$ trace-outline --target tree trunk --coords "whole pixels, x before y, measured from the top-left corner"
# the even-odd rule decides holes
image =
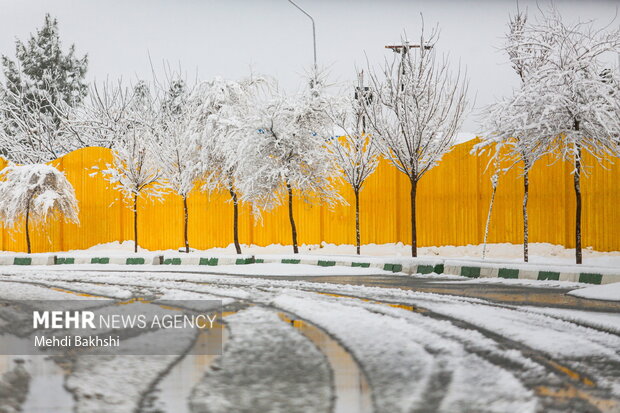
[[[411,257],[417,257],[417,237],[416,214],[416,206],[417,184],[417,180],[411,178],[411,190],[410,194],[411,212]]]
[[[238,200],[236,192],[229,186],[229,192],[231,196],[233,203],[233,232],[235,249],[237,254],[241,254],[242,253],[239,241],[238,232]]]
[[[528,212],[527,205],[528,207],[529,187],[529,169],[526,164],[526,169],[524,173],[524,185],[523,208],[523,246],[524,262],[529,262],[529,223]]]
[[[361,248],[360,243],[361,245],[360,226],[360,210],[359,193],[359,189],[354,189],[355,195],[355,202],[356,224],[356,249],[357,255],[361,255]]]
[[[134,252],[137,253],[138,251],[138,220],[137,222],[138,214],[137,206],[138,202],[138,194],[134,194],[134,204],[133,208],[134,216],[133,215],[134,221]]]
[[[29,203],[28,203],[26,211],[25,224],[25,230],[27,246],[27,253],[30,254],[31,252],[31,244],[29,230],[29,217],[30,207]]]
[[[574,187],[576,198],[576,232],[575,234],[576,264],[582,264],[582,242],[581,225],[582,203],[580,185],[581,163],[581,149],[580,145],[576,145],[577,152],[575,156]]]
[[[487,243],[490,225],[494,203],[494,199],[496,194],[497,188],[497,183],[494,183],[492,187],[492,195],[490,201],[487,217],[485,228],[484,239],[483,244],[482,259],[486,259]]]
[[[188,253],[190,252],[190,249],[188,237],[188,215],[189,217],[188,210],[187,197],[183,196],[184,218],[184,234],[185,252]]]
[[[298,253],[297,236],[297,231],[294,219],[293,210],[293,193],[292,188],[289,182],[287,180],[286,184],[288,192],[289,205],[289,218],[291,226],[292,235],[293,251],[296,255]]]

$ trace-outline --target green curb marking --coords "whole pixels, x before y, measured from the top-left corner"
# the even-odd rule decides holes
[[[481,269],[480,267],[470,267],[465,266],[461,267],[461,274],[459,275],[471,278],[479,278]]]
[[[441,264],[421,264],[416,266],[416,273],[423,274],[435,273],[440,274],[444,273],[445,266],[442,262]],[[601,284],[603,278],[603,274],[597,273],[580,273],[578,281],[582,283],[597,284]],[[481,267],[463,266],[460,270],[460,275],[471,278],[480,278]],[[512,279],[519,279],[519,269],[499,268],[497,278]],[[543,281],[548,280],[559,281],[560,277],[560,272],[550,271],[538,271],[537,280]],[[266,260],[262,258],[248,257],[250,258],[237,258],[234,264],[239,265],[256,263],[263,264]],[[383,270],[396,273],[401,272],[403,268],[403,264],[384,263]],[[13,257],[13,265],[32,265],[32,257]],[[54,264],[58,265],[69,264],[75,264],[75,257],[55,257]],[[200,258],[199,265],[218,266],[219,258]],[[140,265],[145,264],[145,258],[140,257],[126,258],[126,265]],[[90,261],[91,264],[110,264],[110,257],[93,257]],[[167,258],[161,263],[167,265],[182,265],[182,258]],[[324,260],[318,260],[317,265],[323,267],[331,267],[336,265],[336,261]],[[302,259],[290,258],[283,258],[280,263],[287,264],[300,264]],[[351,262],[350,267],[370,268],[370,262]]]
[[[514,269],[500,268],[498,273],[498,277],[500,278],[511,279],[518,279],[519,277],[519,271],[518,269]]]
[[[15,257],[14,260],[13,265],[31,265],[31,258],[29,257],[25,257],[23,258],[19,257]]]
[[[385,271],[398,272],[402,271],[402,265],[400,264],[392,264],[386,263],[383,268]]]
[[[205,265],[214,266],[218,265],[218,258],[200,258],[199,266],[200,265]]]
[[[422,274],[428,274],[433,272],[434,271],[434,267],[431,265],[418,265],[417,268],[417,273]]]
[[[335,261],[328,261],[318,260],[318,266],[326,267],[335,266]]]
[[[559,281],[560,274],[559,272],[545,271],[539,271],[538,275],[537,280],[552,280]]]
[[[592,273],[581,273],[579,276],[579,282],[586,283],[596,284],[600,284],[602,280],[602,274]]]

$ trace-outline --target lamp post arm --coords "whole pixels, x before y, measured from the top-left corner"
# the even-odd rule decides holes
[[[303,9],[292,0],[287,0],[310,19],[312,23],[313,39],[314,64],[315,73],[317,70],[317,61],[316,40],[316,35],[315,22],[312,16]]]

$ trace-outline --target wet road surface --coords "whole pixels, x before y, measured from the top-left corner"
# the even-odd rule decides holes
[[[135,374],[161,368],[154,381],[138,382],[130,381],[132,372],[101,370],[100,377],[90,378],[91,384],[99,387],[93,399],[89,392],[76,391],[75,377],[85,377],[79,362],[64,364],[48,358],[0,356],[0,387],[9,384],[14,394],[0,393],[0,406],[34,412],[124,412],[132,413],[252,411],[251,406],[260,406],[264,412],[446,412],[550,412],[555,413],[620,412],[620,304],[565,296],[568,288],[544,288],[510,284],[472,283],[452,279],[382,276],[263,277],[198,273],[119,273],[102,272],[0,276],[0,301],[9,300],[16,286],[61,294],[114,298],[114,294],[131,294],[133,299],[152,300],[169,293],[198,295],[234,300],[224,308],[227,330],[222,356],[199,357],[187,354],[169,365],[149,363],[148,357],[136,365],[119,355],[111,364],[136,368]],[[130,394],[140,394],[135,400],[125,400],[114,393],[120,379]],[[247,322],[258,316],[263,318],[264,327]],[[282,358],[283,352],[294,350],[299,352]]]

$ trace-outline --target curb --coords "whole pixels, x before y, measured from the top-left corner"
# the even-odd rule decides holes
[[[94,257],[34,254],[30,255],[0,256],[0,265],[57,265],[90,264],[143,265],[193,265],[200,266],[241,265],[257,263],[272,263],[313,265],[325,267],[338,266],[369,268],[375,268],[396,273],[402,272],[410,275],[417,274],[431,274],[463,276],[470,278],[492,278],[563,281],[596,284],[606,284],[620,281],[620,271],[610,268],[593,267],[583,266],[578,268],[574,265],[553,265],[521,263],[510,263],[495,261],[479,262],[481,261],[423,258],[395,258],[331,256],[267,255],[254,256],[250,255],[218,256],[169,256],[159,255],[137,256],[104,256]]]
[[[24,266],[33,265],[54,265],[56,259],[56,255],[33,255],[29,256],[23,255],[17,256],[0,256],[0,265],[17,265]]]
[[[316,265],[325,267],[336,266],[358,267],[365,268],[378,268],[382,270],[394,272],[404,272],[410,274],[414,274],[418,273],[427,274],[434,272],[439,273],[443,273],[443,262],[436,260],[419,259],[414,261],[411,259],[399,259],[387,261],[383,259],[371,257],[356,258],[352,257],[328,256],[312,258],[304,257],[298,258],[293,255],[289,256],[255,256],[255,263],[271,263],[294,264]]]
[[[163,260],[163,256],[159,255],[153,256],[113,256],[109,257],[105,256],[95,257],[86,257],[56,256],[55,255],[53,265],[87,264],[106,264],[129,265],[157,265],[161,264]]]
[[[166,265],[205,265],[209,266],[226,265],[242,265],[255,263],[254,256],[217,256],[219,257],[211,256],[201,256],[179,257],[167,257],[163,256],[161,264]]]
[[[620,273],[616,272],[612,269],[592,267],[581,267],[583,271],[576,271],[575,266],[559,265],[554,266],[544,265],[520,264],[494,263],[484,263],[449,260],[444,261],[444,274],[462,276],[472,278],[492,278],[521,279],[545,281],[547,280],[576,282],[594,284],[606,284],[616,282],[620,282]]]

